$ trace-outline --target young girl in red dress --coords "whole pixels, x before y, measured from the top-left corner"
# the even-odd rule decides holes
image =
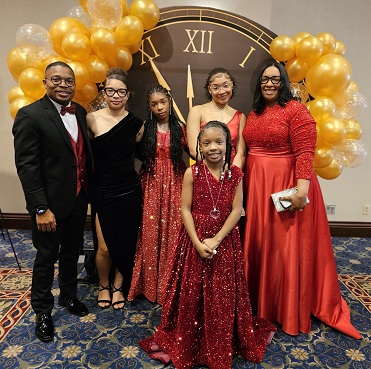
[[[217,121],[211,121],[205,125],[198,135],[196,163],[186,170],[183,183],[181,203],[181,211],[183,224],[179,231],[171,266],[171,271],[162,312],[162,320],[154,335],[140,342],[140,346],[153,358],[158,359],[165,363],[172,361],[176,369],[187,369],[197,365],[206,365],[211,369],[231,369],[233,355],[240,355],[253,362],[262,361],[267,345],[276,329],[274,325],[263,319],[252,317],[243,268],[242,253],[238,223],[242,208],[242,171],[236,166],[230,166],[230,160],[232,147],[229,129],[225,124]],[[202,161],[197,162],[200,154]]]
[[[140,171],[140,177],[143,194],[143,213],[136,250],[135,263],[128,300],[132,300],[139,295],[143,295],[151,302],[163,303],[169,269],[170,257],[179,227],[181,223],[180,204],[181,191],[184,173],[186,168],[183,158],[184,152],[187,148],[187,143],[184,123],[179,120],[172,107],[172,99],[169,91],[160,85],[153,85],[147,93],[147,101],[149,114],[145,124],[144,134],[139,145],[140,157],[143,161]]]

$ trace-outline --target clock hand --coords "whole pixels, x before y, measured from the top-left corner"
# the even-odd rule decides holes
[[[149,61],[154,72],[158,81],[158,83],[170,91],[171,91],[171,89],[162,75],[155,64],[154,63],[152,59],[149,59]],[[181,121],[185,122],[184,118],[181,113],[178,107],[175,102],[174,97],[172,100],[174,109],[178,116]]]
[[[188,65],[187,80],[187,97],[189,101],[189,111],[192,107],[192,103],[193,105],[192,99],[194,98],[193,81],[192,83],[191,69],[190,65]]]

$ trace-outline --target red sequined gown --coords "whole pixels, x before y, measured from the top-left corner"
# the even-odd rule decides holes
[[[170,130],[165,133],[157,131],[157,145],[155,163],[152,175],[142,167],[140,171],[140,177],[143,193],[143,216],[138,238],[136,255],[130,291],[127,300],[132,300],[137,296],[143,294],[149,301],[163,304],[164,296],[169,268],[170,255],[173,249],[178,229],[181,223],[180,204],[181,191],[184,172],[186,168],[185,163],[179,174],[175,174],[170,155]],[[186,140],[183,141],[183,150],[187,144]]]
[[[304,105],[295,101],[289,101],[284,109],[278,105],[266,108],[260,116],[253,112],[249,114],[243,134],[248,150],[245,181],[246,221],[243,246],[245,268],[252,307],[259,317],[263,317],[273,322],[279,322],[286,333],[296,335],[300,332],[308,333],[311,329],[311,314],[330,326],[350,336],[357,338],[362,338],[350,321],[350,311],[340,292],[327,217],[320,187],[312,166],[316,137],[315,122]],[[270,194],[296,186],[297,178],[310,180],[308,198],[311,202],[300,212],[276,212]]]
[[[163,306],[161,323],[152,337],[140,341],[141,347],[148,352],[151,357],[162,360],[166,364],[166,352],[177,369],[187,369],[197,365],[206,365],[211,369],[230,369],[232,364],[232,355],[239,354],[253,362],[260,362],[263,358],[269,337],[276,330],[275,326],[265,320],[252,317],[243,268],[242,251],[238,227],[236,225],[218,247],[217,252],[211,260],[201,258],[192,243],[183,225],[180,230],[176,248],[172,257],[171,270],[165,302]],[[242,172],[237,166],[232,166],[232,179],[221,182],[214,177],[200,161],[198,176],[195,176],[195,166],[192,166],[194,186],[192,213],[199,240],[215,235],[220,229],[230,213],[235,190],[242,177]],[[220,217],[216,219],[211,218],[212,203],[205,175],[207,175],[214,198],[216,200],[221,185],[220,198],[216,206],[220,211]]]

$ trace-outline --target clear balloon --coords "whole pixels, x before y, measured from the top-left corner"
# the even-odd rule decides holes
[[[279,61],[286,61],[291,59],[296,56],[295,55],[295,50],[296,44],[294,40],[290,37],[285,35],[280,35],[273,39],[270,45],[270,52],[273,58]]]
[[[315,98],[319,96],[326,96],[331,98],[344,92],[348,87],[351,81],[352,71],[350,64],[343,56],[335,54],[328,54],[321,57],[311,65],[307,73],[305,83],[309,94]]]
[[[306,63],[311,64],[317,60],[322,54],[323,50],[323,44],[321,40],[317,37],[313,36],[308,36],[299,41],[296,47],[296,56],[301,60]]]
[[[333,100],[327,97],[319,97],[311,101],[310,110],[310,112],[312,116],[316,121],[316,122],[320,122],[328,119],[333,117],[335,113],[336,107],[336,106]]]
[[[144,28],[142,23],[138,17],[131,15],[129,15],[122,18],[122,19],[118,25],[115,30],[115,35],[118,43],[123,46],[130,45],[137,43],[143,36]]]
[[[9,90],[7,95],[8,103],[10,104],[16,99],[20,97],[24,97],[24,93],[20,87],[21,86],[15,86],[10,89]]]
[[[336,43],[336,39],[331,33],[327,32],[323,32],[317,35],[317,37],[322,41],[323,45],[323,51],[322,55],[330,54],[334,52],[335,51]]]
[[[26,97],[29,97],[35,100],[39,99],[45,95],[45,88],[43,82],[44,77],[44,73],[39,70],[40,69],[34,68],[27,68],[20,74],[19,79],[19,84]]]
[[[336,159],[333,159],[331,163],[327,166],[322,168],[314,168],[316,174],[322,178],[327,180],[331,180],[337,178],[342,172],[343,168],[342,164],[338,163]]]
[[[304,104],[305,103],[306,103],[309,97],[308,93],[304,85],[303,85],[299,83],[292,82],[291,84],[290,82],[290,88],[291,92],[296,100],[297,100]]]
[[[29,97],[25,96],[24,97],[20,97],[16,99],[11,103],[9,108],[11,117],[14,119],[19,109],[34,102],[35,100]]]
[[[341,142],[333,146],[334,158],[341,164],[345,167],[356,167],[363,163],[367,155],[367,150],[365,145],[361,142],[357,140],[351,139],[346,139]]]
[[[356,82],[352,80],[349,86],[346,91],[354,92],[358,92],[359,91],[359,87],[357,83]]]
[[[315,152],[313,164],[314,169],[315,168],[323,168],[329,165],[332,161],[334,157],[332,147],[329,145],[322,145],[324,146],[316,147]]]
[[[319,131],[320,138],[325,142],[333,145],[334,144],[338,143],[345,138],[346,132],[346,128],[344,122],[340,119],[333,117],[326,120],[322,121],[318,123]]]
[[[353,139],[357,140],[361,138],[363,132],[362,125],[355,119],[351,118],[347,118],[343,120],[346,128],[346,134],[345,138],[348,139]]]
[[[345,93],[334,98],[335,103],[337,108],[336,111],[336,116],[342,119],[347,118],[355,117],[359,117],[364,111],[367,107],[367,101],[365,96],[361,92],[356,92],[346,91]]]
[[[305,77],[309,67],[308,64],[295,57],[286,62],[285,67],[286,70],[288,74],[289,80],[291,82],[298,82],[302,81]]]
[[[129,10],[129,14],[138,17],[141,21],[145,30],[153,28],[158,22],[160,17],[160,13],[159,9],[157,5],[154,1],[150,0],[134,0],[131,5]]]
[[[19,28],[16,34],[16,44],[22,51],[25,55],[30,57],[34,59],[41,60],[47,57],[51,54],[53,49],[53,45],[51,36],[47,30],[43,27],[39,25],[35,24],[26,24]]]
[[[10,73],[15,81],[18,82],[20,73],[29,67],[27,61],[26,55],[22,53],[21,49],[18,47],[13,47],[15,48],[11,49],[7,56],[7,66]]]
[[[92,22],[92,20],[90,16],[85,9],[81,6],[74,6],[67,12],[67,16],[78,20],[84,24],[85,26],[89,28]]]
[[[98,55],[102,55],[106,56],[115,53],[117,49],[118,45],[114,32],[110,30],[102,28],[100,28],[93,31],[91,35],[90,42],[93,49]]]
[[[88,12],[94,22],[95,22],[104,28],[112,28],[116,27],[119,23],[122,17],[122,9],[121,0],[88,0],[87,3]]]

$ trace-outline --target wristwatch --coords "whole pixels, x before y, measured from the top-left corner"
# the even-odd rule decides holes
[[[38,207],[33,210],[35,213],[35,214],[39,215],[43,215],[48,209],[48,207],[46,206],[40,206]]]

